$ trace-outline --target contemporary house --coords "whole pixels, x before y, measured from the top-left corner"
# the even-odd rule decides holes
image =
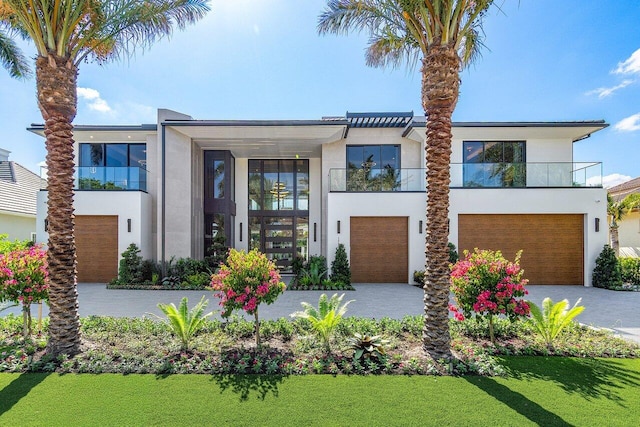
[[[295,256],[322,254],[331,262],[338,244],[344,244],[350,259],[353,282],[410,282],[414,270],[424,269],[425,213],[426,198],[424,162],[425,120],[410,113],[354,113],[315,120],[197,120],[177,112],[160,109],[157,124],[133,126],[76,126],[74,133],[77,147],[76,233],[79,281],[106,281],[116,276],[118,257],[130,243],[137,243],[146,259],[168,260],[172,257],[204,257],[214,238],[224,236],[228,245],[241,249],[260,248],[286,272]],[[531,283],[589,285],[595,260],[607,240],[606,213],[606,191],[602,188],[600,163],[574,163],[572,144],[607,126],[603,121],[543,122],[454,123],[451,167],[449,239],[461,249],[483,248],[500,249],[512,260],[517,250],[524,250],[521,262]],[[38,203],[38,238],[45,242],[46,191],[41,192]],[[42,135],[43,126],[32,126],[30,130]]]
[[[7,234],[9,240],[36,240],[36,205],[37,195],[42,186],[40,177],[26,168],[15,162],[9,160],[10,151],[0,148],[0,234]]]
[[[628,257],[640,257],[640,208],[635,208],[625,215],[623,219],[619,222],[619,226],[618,231],[620,247],[620,255]],[[640,193],[640,177],[639,177],[607,189],[614,200],[620,200],[631,194]]]

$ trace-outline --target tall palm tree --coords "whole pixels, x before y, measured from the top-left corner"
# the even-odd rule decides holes
[[[618,232],[619,226],[619,222],[623,220],[625,216],[633,210],[633,209],[640,208],[640,193],[633,193],[619,200],[615,200],[610,194],[607,194],[607,214],[610,220],[609,227],[611,248],[615,251],[616,256],[619,256],[620,251],[619,236]]]
[[[48,257],[50,284],[50,317],[48,353],[54,356],[62,354],[72,355],[79,352],[80,341],[76,279],[76,252],[74,236],[73,181],[74,164],[73,145],[73,120],[76,114],[77,98],[77,77],[79,64],[90,58],[101,63],[133,53],[136,47],[146,48],[161,37],[169,35],[175,26],[181,28],[202,18],[209,9],[205,0],[0,0],[0,22],[28,36],[36,48],[36,80],[38,105],[45,121],[44,130],[46,140],[48,176]]]
[[[350,30],[367,30],[371,36],[366,51],[366,63],[371,66],[396,66],[406,62],[410,67],[421,61],[422,83],[421,97],[426,119],[426,164],[427,196],[426,219],[426,267],[424,288],[425,322],[423,333],[423,348],[435,359],[450,358],[450,337],[448,325],[449,272],[448,223],[452,113],[458,101],[461,69],[475,58],[481,45],[481,31],[482,19],[494,0],[328,0],[327,9],[320,15],[318,29],[320,33],[346,33]]]

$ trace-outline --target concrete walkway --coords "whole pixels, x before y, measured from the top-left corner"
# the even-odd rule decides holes
[[[590,287],[572,286],[528,286],[529,294],[528,299],[539,305],[546,296],[551,297],[554,302],[567,298],[572,306],[579,297],[586,309],[577,319],[584,324],[612,329],[621,336],[640,343],[640,292],[619,292]],[[82,283],[78,285],[80,316],[99,315],[121,317],[141,317],[161,314],[156,304],[174,302],[177,306],[183,296],[188,297],[190,308],[203,296],[210,300],[209,310],[218,309],[217,300],[210,291],[156,291],[134,290],[107,290],[104,284]],[[423,310],[422,289],[406,284],[355,284],[356,291],[345,291],[344,301],[355,300],[349,307],[347,315],[377,318],[386,317],[401,318],[407,315],[421,315]],[[281,317],[288,317],[290,313],[301,310],[300,302],[305,301],[315,305],[323,291],[286,291],[273,305],[260,307],[260,319],[275,319]],[[0,316],[10,313],[19,314],[21,309],[15,307],[1,312]],[[42,308],[44,317],[49,313],[46,305]],[[33,315],[37,315],[37,306],[32,308]],[[329,296],[336,291],[328,291]]]

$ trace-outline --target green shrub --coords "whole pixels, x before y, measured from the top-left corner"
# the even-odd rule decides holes
[[[593,272],[592,284],[595,287],[618,290],[616,289],[622,289],[622,278],[620,269],[620,265],[616,257],[615,252],[609,245],[605,245],[602,251],[596,260],[596,265]]]
[[[621,273],[621,278],[623,283],[627,283],[637,287],[640,286],[640,258],[620,257],[618,260],[620,265]]]
[[[422,285],[424,285],[424,281],[425,271],[423,270],[415,270],[413,274],[413,279],[415,283]]]
[[[2,254],[14,251],[28,248],[34,245],[33,241],[27,240],[22,241],[18,240],[11,241],[7,240],[8,236],[7,234],[0,234],[0,254]]]
[[[331,265],[331,280],[334,282],[341,282],[345,284],[351,284],[351,272],[348,259],[344,245],[345,244],[340,243],[336,249],[335,257]]]
[[[138,284],[144,281],[141,267],[143,259],[139,254],[141,251],[135,243],[131,243],[122,254],[122,258],[119,263],[119,268],[117,281],[121,284]]]
[[[449,263],[454,264],[459,260],[459,256],[456,247],[453,243],[449,242],[448,244],[449,252]]]

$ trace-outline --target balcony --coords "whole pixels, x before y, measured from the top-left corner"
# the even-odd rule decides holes
[[[602,164],[598,162],[583,163],[561,162],[532,163],[479,163],[451,164],[451,188],[574,188],[579,187],[602,188]],[[425,169],[329,169],[329,192],[413,192],[426,191]]]
[[[74,188],[78,190],[100,191],[121,190],[134,190],[147,191],[147,170],[140,167],[77,167],[75,175],[75,184]]]

